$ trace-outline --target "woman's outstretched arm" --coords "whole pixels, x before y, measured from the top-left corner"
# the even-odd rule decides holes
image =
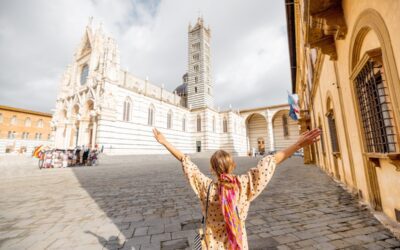
[[[276,164],[278,164],[284,161],[298,150],[304,147],[312,144],[316,142],[320,139],[319,137],[321,133],[321,130],[317,128],[310,131],[307,131],[302,134],[296,143],[283,150],[276,153],[275,156],[275,160]]]
[[[184,154],[167,141],[165,137],[160,131],[155,128],[153,128],[153,131],[155,139],[167,149],[177,160],[182,161]]]

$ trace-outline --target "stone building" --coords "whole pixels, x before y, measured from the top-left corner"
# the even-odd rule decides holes
[[[311,128],[320,127],[323,132],[320,142],[314,147],[305,150],[305,163],[315,163],[336,179],[344,184],[380,214],[388,216],[393,221],[400,221],[400,88],[399,72],[400,52],[400,1],[394,0],[381,1],[367,0],[358,1],[342,0],[296,0],[286,2],[289,43],[291,58],[293,89],[299,95],[302,118],[300,123],[302,131]]]
[[[228,110],[222,111],[214,107],[214,96],[211,61],[210,29],[204,25],[203,19],[199,18],[194,26],[189,25],[188,36],[188,70],[182,77],[183,82],[172,92],[150,82],[147,78],[140,78],[122,69],[120,65],[120,54],[116,42],[105,34],[101,27],[95,29],[88,25],[80,45],[75,53],[73,63],[68,66],[62,78],[53,119],[55,134],[55,147],[60,148],[70,148],[83,145],[93,146],[97,144],[101,145],[107,154],[151,154],[168,153],[165,149],[155,141],[151,131],[153,127],[159,128],[175,146],[186,153],[203,152],[212,152],[222,148],[236,155],[246,155],[254,147],[255,151],[264,152],[272,151],[297,139],[298,125],[293,122],[288,122],[288,105],[280,105],[251,110]],[[273,121],[277,116],[275,127],[277,131],[284,130],[289,132],[274,141],[280,144],[274,144]],[[253,132],[260,128],[253,125],[262,120],[262,131]],[[268,141],[268,147],[262,145]]]
[[[52,131],[50,122],[52,118],[51,114],[28,110],[12,107],[0,105],[0,154],[5,153],[31,153],[34,147],[41,145],[50,145],[52,141]]]

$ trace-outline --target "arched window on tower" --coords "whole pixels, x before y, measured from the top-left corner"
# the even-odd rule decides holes
[[[154,106],[152,105],[151,104],[148,110],[148,124],[149,126],[153,126],[154,124]]]
[[[170,129],[172,128],[172,115],[173,115],[171,110],[169,110],[167,116],[167,128]]]
[[[183,116],[182,123],[182,131],[184,131],[185,133],[186,129],[186,116]]]
[[[227,133],[228,131],[228,125],[227,118],[225,117],[223,117],[223,133]]]
[[[123,113],[123,121],[131,121],[131,115],[132,103],[130,98],[128,97],[127,97],[124,102]]]
[[[80,77],[80,81],[81,85],[87,84],[86,83],[89,71],[89,68],[87,64],[85,64],[82,68]]]
[[[282,119],[283,128],[283,132],[285,137],[289,136],[289,132],[288,125],[287,115],[285,114],[283,114]]]
[[[197,132],[201,132],[201,116],[199,115],[197,115]]]

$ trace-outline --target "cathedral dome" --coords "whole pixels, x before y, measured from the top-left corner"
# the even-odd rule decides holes
[[[184,83],[182,84],[177,87],[175,87],[177,88],[173,91],[177,93],[177,95],[182,96],[186,96],[187,94],[187,83]]]

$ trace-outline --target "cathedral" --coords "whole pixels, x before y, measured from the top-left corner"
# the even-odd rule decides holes
[[[214,97],[218,95],[213,88],[211,60],[210,29],[206,27],[202,18],[198,18],[194,26],[188,25],[188,68],[182,79],[182,84],[172,91],[151,82],[146,78],[140,78],[122,69],[120,63],[120,52],[115,40],[105,34],[101,26],[95,29],[89,24],[86,28],[82,41],[74,55],[73,63],[68,66],[62,77],[52,122],[54,131],[54,143],[56,148],[66,149],[78,146],[101,147],[107,154],[158,154],[168,152],[155,141],[152,134],[152,128],[156,127],[163,132],[170,142],[185,153],[208,152],[223,149],[235,155],[245,155],[251,152],[265,153],[281,149],[297,140],[299,128],[297,122],[290,119],[288,115],[289,106],[285,104],[244,110],[219,110],[214,107]]]

